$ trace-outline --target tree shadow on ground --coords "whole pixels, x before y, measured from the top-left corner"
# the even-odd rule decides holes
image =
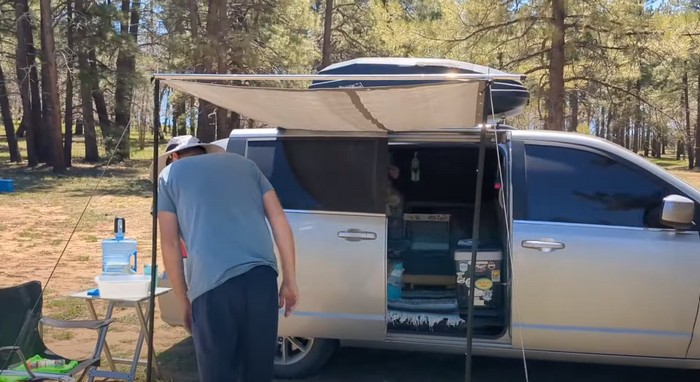
[[[156,358],[162,372],[165,381],[182,382],[195,382],[199,381],[197,373],[197,367],[193,342],[191,337],[188,338],[176,344],[165,351],[158,354]]]
[[[151,160],[131,160],[126,162],[108,166],[105,170],[105,164],[90,164],[76,161],[73,167],[69,168],[65,174],[55,174],[49,166],[43,165],[30,169],[23,165],[9,164],[0,164],[0,178],[10,179],[14,180],[14,188],[16,193],[45,193],[55,191],[67,196],[76,197],[84,197],[92,195],[106,195],[151,197],[152,183],[148,177],[148,170]]]

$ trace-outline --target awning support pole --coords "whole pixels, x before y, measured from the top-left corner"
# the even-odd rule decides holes
[[[482,204],[482,197],[486,143],[486,125],[481,125],[477,172],[476,188],[475,193],[475,202],[473,222],[471,262],[469,268],[468,302],[467,335],[467,347],[465,369],[465,382],[471,382],[472,378],[472,352],[474,297],[475,281],[475,272],[479,243],[481,206]]]
[[[157,193],[158,187],[158,181],[157,163],[159,144],[160,112],[160,80],[155,79],[153,92],[154,100],[153,123],[153,158],[154,164],[152,178],[152,226],[151,271],[151,280],[149,301],[148,334],[149,338],[148,345],[147,368],[147,373],[146,382],[152,382],[152,363],[154,359],[154,350],[153,346],[154,340],[154,331],[155,327],[154,323],[155,315],[155,294],[157,279],[157,230],[158,226],[157,213],[157,209],[158,197]]]

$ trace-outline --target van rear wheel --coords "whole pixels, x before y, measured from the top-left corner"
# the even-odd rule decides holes
[[[309,377],[317,373],[327,362],[333,354],[339,343],[335,340],[310,338],[306,337],[280,337],[278,340],[277,352],[274,365],[276,377],[288,379]]]

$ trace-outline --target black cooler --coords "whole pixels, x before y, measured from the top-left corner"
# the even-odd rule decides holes
[[[498,315],[501,311],[503,299],[502,274],[502,251],[494,247],[478,248],[475,273],[474,302],[475,314],[479,314]],[[468,311],[469,285],[469,277],[472,252],[471,248],[462,247],[455,251],[454,256],[457,280],[457,291],[460,314],[466,314]]]

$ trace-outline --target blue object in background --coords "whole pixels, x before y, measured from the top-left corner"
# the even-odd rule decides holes
[[[150,264],[144,264],[144,275],[151,275],[153,267],[154,268],[155,268],[157,273],[157,266],[154,267]]]
[[[9,179],[0,179],[0,193],[4,192],[9,193],[14,191],[14,184],[13,180]]]

